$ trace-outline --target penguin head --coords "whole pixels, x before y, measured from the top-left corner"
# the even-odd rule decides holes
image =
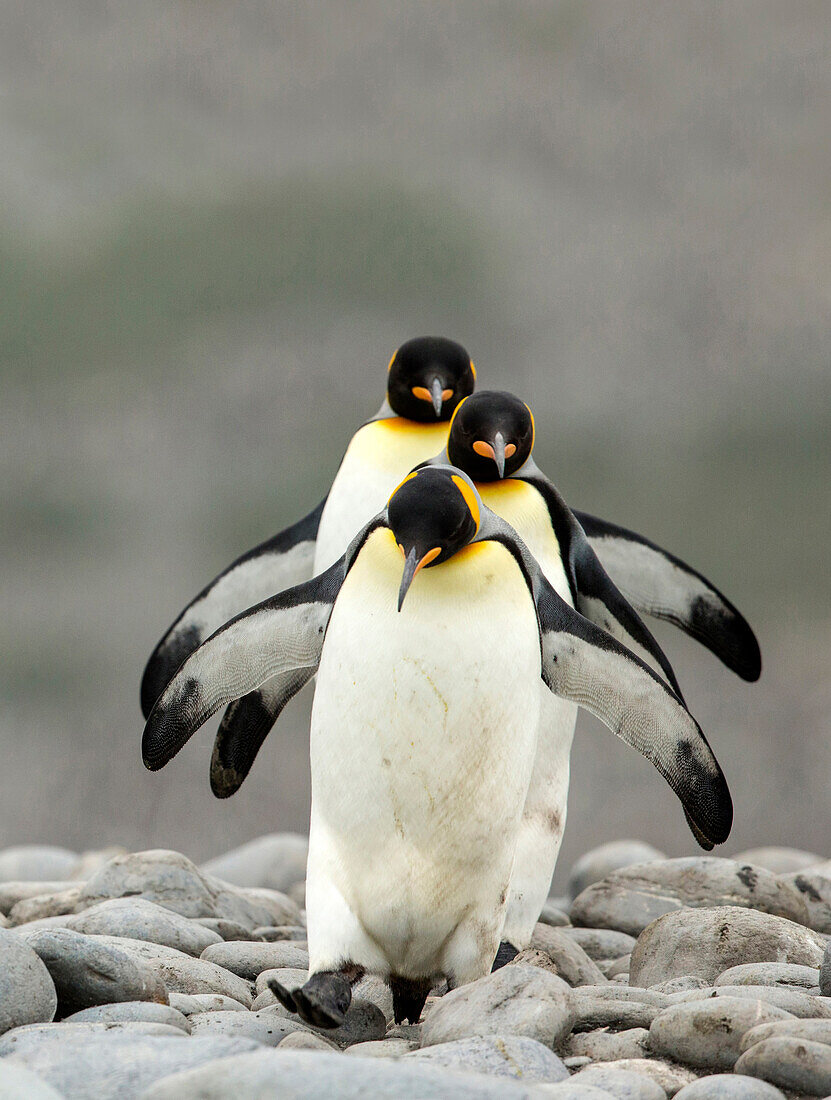
[[[535,432],[534,419],[529,406],[510,393],[499,391],[483,391],[461,401],[452,417],[447,446],[448,460],[469,475],[474,481],[488,482],[511,476],[525,464],[533,451]]]
[[[399,595],[399,612],[413,579],[422,568],[442,563],[472,541],[479,529],[482,504],[473,483],[462,471],[449,466],[421,468],[409,474],[391,496],[387,508],[388,524],[404,557],[404,570]]]
[[[393,356],[388,369],[387,398],[390,406],[397,415],[419,422],[432,423],[449,420],[460,401],[473,392],[475,384],[475,369],[468,353],[460,344],[442,337],[418,337],[400,346]]]

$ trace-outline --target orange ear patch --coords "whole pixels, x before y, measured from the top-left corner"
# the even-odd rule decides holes
[[[429,390],[425,387],[420,386],[412,387],[412,392],[416,398],[426,401],[432,401],[432,396]]]
[[[441,551],[441,547],[435,547],[428,551],[419,562],[413,575],[415,577],[423,567],[427,565],[440,555]]]
[[[472,448],[476,453],[482,457],[494,459],[495,457],[493,446],[485,441],[478,440],[473,443]]]
[[[466,481],[461,477],[457,475],[452,475],[452,479],[462,495],[473,518],[478,531],[480,523],[480,511],[477,499],[475,494]]]

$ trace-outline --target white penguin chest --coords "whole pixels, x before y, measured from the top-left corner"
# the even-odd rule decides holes
[[[429,861],[437,854],[463,863],[484,857],[496,831],[515,829],[530,776],[539,714],[540,657],[538,628],[533,602],[522,574],[509,551],[494,542],[470,546],[442,565],[420,571],[399,614],[396,600],[404,561],[391,532],[383,528],[370,537],[345,581],[330,620],[318,675],[311,734],[313,817],[327,822],[347,849],[367,851],[370,860],[397,840]]]
[[[314,567],[314,574],[322,572],[340,557],[359,530],[385,506],[392,492],[414,466],[440,452],[446,444],[449,427],[448,423],[420,424],[401,418],[391,418],[368,423],[356,433],[349,446],[331,488],[318,530]]]

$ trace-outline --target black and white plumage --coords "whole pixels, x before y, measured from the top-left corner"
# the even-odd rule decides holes
[[[654,764],[678,796],[694,828],[709,843],[722,843],[731,830],[732,806],[725,779],[702,732],[671,687],[622,644],[574,610],[558,595],[513,529],[483,505],[468,477],[452,467],[433,467],[405,480],[385,510],[364,527],[343,557],[323,574],[246,612],[221,629],[188,658],[153,708],[142,741],[146,766],[163,767],[214,710],[255,690],[271,677],[319,672],[312,724],[312,819],[308,882],[310,981],[299,993],[277,991],[308,1019],[336,1024],[343,1018],[349,982],[366,970],[420,989],[442,974],[458,985],[488,971],[499,942],[516,839],[535,752],[540,677],[558,697],[586,708]]]

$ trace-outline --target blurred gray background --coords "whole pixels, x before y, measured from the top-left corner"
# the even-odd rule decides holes
[[[212,722],[162,774],[149,775],[140,764],[139,678],[148,653],[179,608],[231,558],[305,513],[325,492],[352,431],[379,406],[391,351],[411,335],[445,333],[469,347],[483,386],[512,388],[536,408],[539,462],[574,505],[641,530],[703,569],[741,608],[759,633],[765,666],[761,682],[747,686],[672,628],[656,629],[732,784],[737,818],[727,851],[762,843],[794,843],[830,854],[831,430],[831,14],[824,3],[608,2],[305,3],[124,0],[20,0],[5,6],[0,44],[0,462],[0,551],[2,555],[0,841],[174,847],[200,859],[272,829],[307,827],[309,692],[290,706],[237,797],[217,803],[207,786]],[[579,726],[562,868],[591,843],[635,835],[678,855],[695,849],[674,796],[651,767],[585,715]]]

